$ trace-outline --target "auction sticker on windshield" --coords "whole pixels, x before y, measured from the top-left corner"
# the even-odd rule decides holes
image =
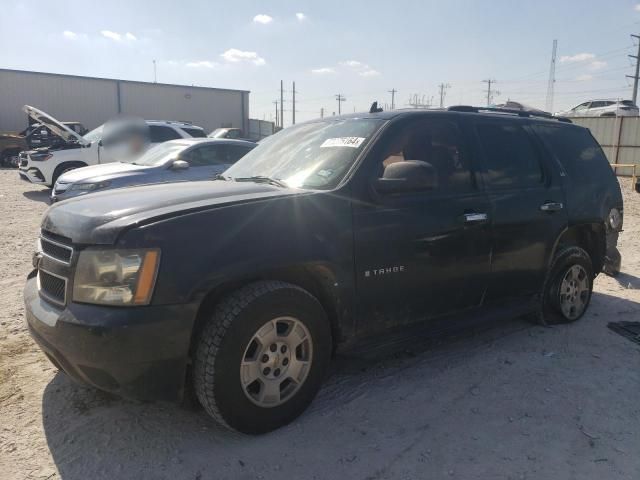
[[[361,137],[338,137],[336,138],[329,138],[324,141],[320,146],[320,148],[335,147],[345,147],[358,148],[364,142],[365,138]]]

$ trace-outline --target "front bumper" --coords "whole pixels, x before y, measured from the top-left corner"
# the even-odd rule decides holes
[[[69,188],[62,190],[57,190],[55,186],[53,187],[50,199],[52,203],[61,201],[72,198],[74,198],[85,195],[92,192],[88,191],[78,190],[73,190]]]
[[[197,310],[196,305],[153,306],[124,308],[69,303],[62,309],[46,301],[39,295],[36,276],[32,273],[28,278],[24,291],[27,324],[31,336],[54,364],[77,381],[128,398],[143,400],[156,400],[179,401],[183,396],[192,328]]]
[[[21,178],[35,184],[46,184],[46,180],[43,174],[38,168],[25,166],[19,166],[19,170],[18,172]]]

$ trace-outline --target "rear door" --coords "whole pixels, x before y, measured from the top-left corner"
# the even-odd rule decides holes
[[[483,182],[488,193],[492,211],[492,266],[491,281],[487,292],[486,304],[501,303],[538,293],[541,289],[556,240],[567,225],[564,193],[559,170],[550,156],[531,131],[526,121],[485,117],[474,120],[478,150],[481,154]]]
[[[489,201],[475,180],[473,162],[462,127],[453,116],[438,115],[421,119],[414,117],[391,126],[383,133],[358,173],[363,175],[354,185],[354,240],[359,329],[362,333],[370,333],[388,328],[479,306],[487,284],[490,265]],[[393,163],[416,159],[431,164],[437,173],[438,186],[428,191],[387,194],[376,193],[372,186],[374,180],[382,176],[385,167]]]

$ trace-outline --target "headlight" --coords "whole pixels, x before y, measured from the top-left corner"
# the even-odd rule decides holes
[[[97,249],[92,248],[81,251],[76,269],[73,290],[73,301],[96,304],[111,305],[144,305],[149,304],[153,290],[159,265],[160,253],[159,249],[139,249],[119,250]]]
[[[108,180],[103,182],[93,183],[75,183],[70,185],[69,190],[78,191],[93,191],[107,187],[111,184]]]

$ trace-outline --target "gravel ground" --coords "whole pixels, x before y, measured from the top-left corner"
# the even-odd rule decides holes
[[[620,238],[624,272],[616,279],[598,276],[589,313],[575,325],[544,328],[515,320],[448,337],[374,360],[354,357],[337,359],[333,374],[310,409],[292,425],[259,438],[236,435],[218,429],[202,411],[192,411],[165,404],[147,404],[125,401],[76,384],[53,368],[24,331],[21,291],[49,191],[18,181],[16,171],[4,170],[0,172],[0,290],[0,477],[4,479],[237,479],[339,479],[411,479],[434,478],[486,479],[640,479],[640,347],[605,328],[610,320],[640,320],[640,279],[634,275],[640,265],[640,196],[629,190],[629,180],[623,182],[625,197],[625,231]]]

